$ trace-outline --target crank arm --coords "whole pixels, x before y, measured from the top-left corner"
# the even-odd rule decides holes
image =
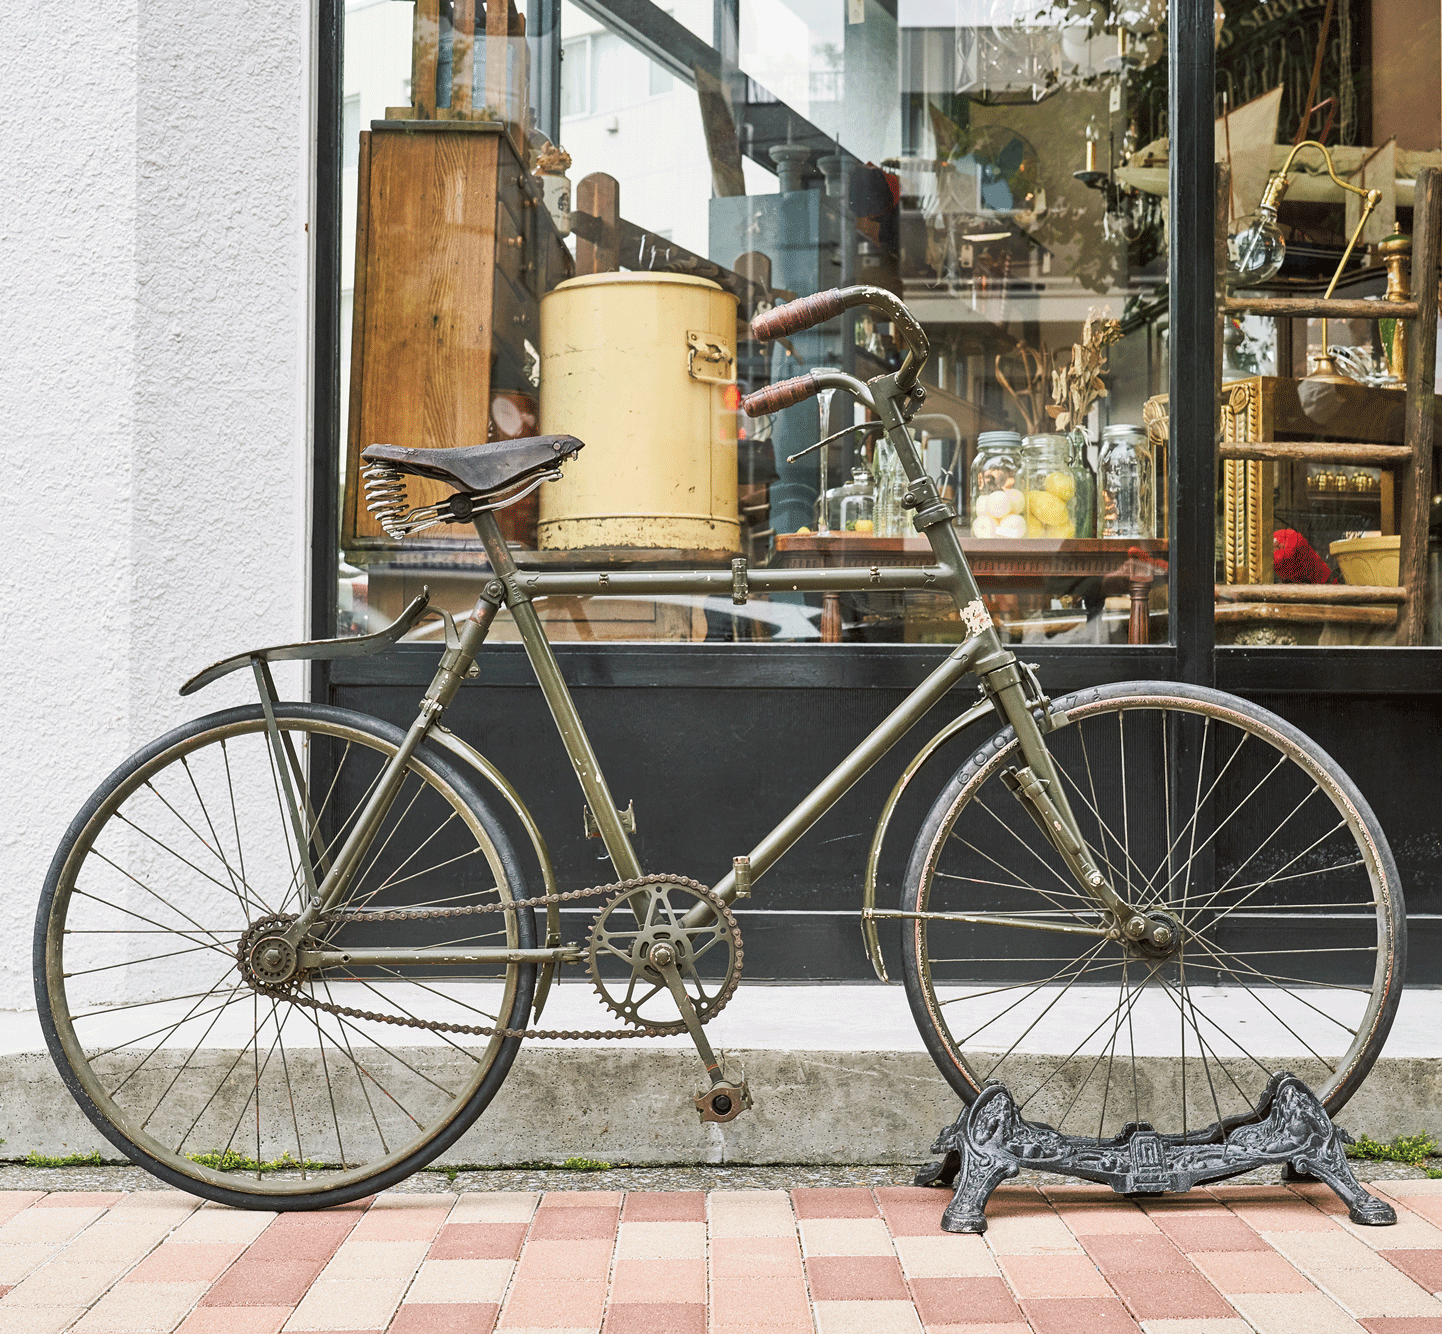
[[[650,961],[661,973],[680,1012],[681,1017],[702,1059],[712,1085],[723,1082],[724,1075],[711,1047],[689,996],[686,992],[676,964],[668,949],[664,946],[659,946],[651,950]]]
[[[705,1034],[690,998],[686,992],[670,947],[659,945],[651,950],[650,963],[661,972],[690,1035],[704,1063],[711,1086],[693,1099],[703,1121],[724,1122],[731,1120],[752,1105],[749,1091],[744,1082],[733,1084],[727,1080]]]

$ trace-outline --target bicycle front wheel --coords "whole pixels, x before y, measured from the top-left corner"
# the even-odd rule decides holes
[[[1255,1106],[1271,1072],[1288,1067],[1308,1082],[1334,1114],[1360,1084],[1381,1050],[1400,995],[1405,962],[1403,897],[1395,864],[1378,822],[1354,785],[1323,751],[1284,720],[1245,701],[1211,690],[1158,682],[1133,682],[1079,692],[1057,702],[1068,721],[1046,738],[1062,787],[1089,847],[1118,892],[1143,915],[1167,924],[1174,938],[1165,950],[1122,941],[1006,786],[1005,775],[1023,762],[1014,732],[1005,728],[963,766],[933,807],[912,853],[902,897],[904,981],[923,1039],[950,1085],[969,1103],[989,1078],[1006,1082],[1027,1116],[1074,1135],[1112,1135],[1127,1121],[1146,1121],[1169,1133],[1197,1130]]]
[[[308,895],[293,820],[259,706],[199,718],[157,740],[115,770],[74,820],[53,862],[36,921],[35,969],[38,1010],[52,1055],[83,1110],[115,1147],[165,1180],[214,1201],[265,1209],[317,1208],[360,1197],[409,1175],[454,1142],[493,1097],[514,1058],[520,1039],[462,1035],[326,1011],[325,1005],[422,1024],[524,1027],[534,990],[535,964],[499,964],[465,971],[422,964],[327,970],[301,976],[282,997],[259,990],[242,969],[243,939],[261,921],[297,913]],[[341,906],[367,910],[498,905],[525,896],[515,857],[503,832],[460,770],[422,747],[413,760]],[[345,840],[402,732],[375,719],[332,707],[288,703],[277,708],[278,725],[295,758],[293,780],[312,856],[323,868]],[[534,917],[529,909],[454,918],[331,926],[322,938],[332,946],[535,945]]]

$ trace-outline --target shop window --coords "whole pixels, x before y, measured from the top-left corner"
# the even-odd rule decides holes
[[[1168,641],[1166,28],[1163,4],[1112,9],[1002,0],[957,7],[920,0],[679,0],[672,6],[561,3],[559,34],[539,32],[542,5],[419,0],[413,5],[357,6],[346,15],[345,85],[359,112],[344,125],[360,203],[346,216],[351,338],[341,365],[348,434],[341,523],[344,623],[359,631],[387,619],[423,584],[457,612],[472,603],[486,567],[473,533],[443,524],[394,540],[367,509],[357,456],[373,440],[433,449],[544,432],[571,432],[588,443],[563,480],[502,514],[506,533],[523,567],[588,569],[765,566],[926,564],[930,550],[911,525],[894,457],[844,395],[751,421],[737,411],[740,394],[823,365],[871,378],[898,363],[888,324],[859,312],[781,343],[750,338],[755,310],[837,285],[872,282],[904,298],[931,338],[926,404],[913,423],[926,465],[952,501],[995,620],[1015,642],[1123,644]],[[732,604],[730,598],[552,599],[542,610],[555,639],[946,643],[966,634],[953,609],[927,594],[874,593]],[[727,352],[715,374],[695,377],[686,338],[699,329]],[[445,495],[422,481],[407,498],[418,507]],[[804,450],[844,427],[857,428],[821,452]]]
[[[1225,173],[1219,186],[1218,223],[1230,234],[1228,269],[1221,277],[1224,356],[1220,404],[1216,592],[1217,642],[1244,646],[1438,644],[1442,637],[1436,601],[1439,517],[1433,442],[1437,439],[1436,330],[1408,317],[1418,301],[1435,310],[1442,127],[1438,7],[1415,0],[1338,0],[1335,5],[1276,4],[1265,8],[1227,0],[1218,38],[1216,156]],[[1152,404],[1155,430],[1166,431],[1165,403]]]

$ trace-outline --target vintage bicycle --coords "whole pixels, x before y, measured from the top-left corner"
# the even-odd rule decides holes
[[[814,372],[752,393],[747,413],[776,412],[827,389],[844,390],[875,414],[910,480],[906,503],[935,557],[925,568],[691,570],[675,572],[536,572],[517,569],[494,513],[555,476],[583,444],[563,435],[440,450],[368,447],[371,504],[395,538],[436,522],[474,522],[492,573],[461,625],[443,612],[448,646],[407,730],[350,710],[278,698],[270,663],[382,652],[429,613],[424,595],[375,635],[242,652],[183,685],[185,695],[233,670],[251,670],[261,702],[199,718],[162,736],[115,769],[75,818],[55,856],[38,912],[33,963],[40,1016],[52,1055],[81,1108],[110,1143],[168,1183],[234,1206],[301,1210],[351,1200],[404,1178],[454,1145],[493,1099],[526,1037],[691,1036],[706,1074],[697,1114],[724,1123],[746,1111],[753,1094],[712,1049],[705,1028],[733,994],[744,966],[737,906],[816,821],[930,711],[947,701],[956,713],[909,763],[880,814],[863,878],[861,928],[882,981],[879,924],[899,927],[903,983],[921,1036],[948,1084],[969,1103],[990,1079],[1005,1080],[1028,1115],[1096,1136],[1143,1119],[1194,1136],[1255,1104],[1279,1058],[1301,1073],[1335,1114],[1377,1059],[1397,1005],[1406,960],[1402,888],[1384,834],[1353,782],[1309,738],[1265,709],[1223,693],[1159,680],[1097,686],[1053,701],[997,635],[960,547],[954,510],[924,471],[906,424],[922,405],[927,338],[893,294],[863,285],[808,296],[756,317],[758,338],[798,332],[864,304],[892,322],[907,350],[901,368],[865,383],[839,371]],[[938,590],[954,598],[966,636],[912,692],[717,883],[641,865],[534,606],[546,595],[766,594]],[[484,755],[442,721],[504,606],[512,617],[618,880],[601,886],[558,887],[545,839],[515,790]],[[901,792],[946,743],[984,720],[999,727],[947,781],[916,838],[895,905],[877,903],[885,835]],[[613,1020],[610,1028],[562,1034],[539,1027],[559,969],[584,970]],[[447,501],[407,509],[406,474],[448,482]],[[597,909],[584,941],[564,941],[559,907],[569,901]],[[981,692],[970,704],[952,692],[970,674]]]

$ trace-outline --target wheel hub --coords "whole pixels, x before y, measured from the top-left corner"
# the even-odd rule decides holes
[[[260,919],[250,925],[242,935],[237,946],[237,966],[243,978],[256,990],[267,992],[292,991],[298,986],[304,975],[299,969],[298,951],[286,937],[285,931],[296,919],[294,915],[275,914]]]
[[[1184,934],[1180,921],[1173,914],[1159,910],[1152,910],[1142,914],[1136,914],[1125,921],[1120,928],[1121,937],[1130,952],[1137,956],[1153,960],[1173,958],[1180,952]]]

